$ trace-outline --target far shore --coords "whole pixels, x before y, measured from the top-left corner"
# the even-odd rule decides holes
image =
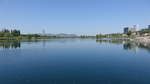
[[[150,36],[143,36],[145,37],[141,37],[129,38],[98,38],[98,40],[118,40],[131,41],[142,42],[146,43],[150,43]]]
[[[79,36],[77,37],[63,37],[49,36],[42,36],[36,37],[32,36],[34,37],[30,36],[19,36],[15,37],[0,37],[0,41],[4,40],[5,41],[10,40],[8,41],[13,40],[30,40],[43,39],[54,39],[59,38],[57,39],[62,38],[79,38],[83,39],[86,38],[84,39],[89,38],[94,38],[98,40],[123,40],[130,41],[143,42],[147,42],[145,43],[149,42],[150,44],[150,36],[139,37],[129,38],[120,38],[122,37],[118,38],[96,38],[96,36],[87,37],[83,37],[85,38]]]

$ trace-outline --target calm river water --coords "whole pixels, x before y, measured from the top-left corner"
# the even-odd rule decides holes
[[[137,43],[125,41],[111,41],[105,40],[105,41],[93,39],[52,39],[48,40],[38,40],[20,41],[16,41],[8,42],[4,41],[0,42],[0,84],[150,84],[150,43]]]

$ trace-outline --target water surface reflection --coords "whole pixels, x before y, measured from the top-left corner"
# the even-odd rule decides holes
[[[102,43],[108,43],[112,44],[123,45],[123,49],[126,50],[136,51],[138,49],[143,49],[148,51],[149,53],[150,51],[150,43],[146,42],[130,41],[116,40],[96,40],[96,42],[101,44]]]
[[[128,41],[112,40],[107,40],[85,39],[46,39],[40,40],[36,39],[34,40],[11,41],[1,41],[0,44],[1,45],[0,50],[0,84],[150,84],[150,79],[149,81],[150,75],[150,58],[149,53],[144,50],[150,51],[149,43],[144,43]],[[138,49],[140,53],[127,52],[132,51]],[[141,51],[140,49],[145,49]]]
[[[13,49],[20,48],[21,48],[21,45],[25,43],[30,44],[42,43],[42,47],[44,47],[47,45],[45,44],[54,43],[64,43],[62,44],[67,43],[71,43],[79,41],[83,41],[83,39],[44,39],[38,40],[40,39],[36,39],[32,40],[25,40],[19,41],[21,40],[13,41],[0,41],[0,48],[4,49],[8,49],[15,48]],[[101,43],[106,43],[119,45],[123,45],[123,49],[126,50],[133,50],[131,51],[135,50],[134,51],[138,49],[143,49],[148,51],[149,53],[150,51],[150,43],[146,42],[141,42],[131,41],[115,40],[96,40],[96,43],[103,44]],[[96,39],[91,39],[94,40]]]

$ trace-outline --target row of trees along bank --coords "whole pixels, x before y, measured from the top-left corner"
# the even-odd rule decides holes
[[[0,37],[6,37],[15,36],[13,37],[20,36],[21,35],[20,30],[13,29],[15,30],[2,29],[0,32]]]

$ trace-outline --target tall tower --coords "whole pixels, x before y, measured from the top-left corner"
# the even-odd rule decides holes
[[[133,25],[133,28],[131,30],[134,32],[136,32],[139,27],[138,23],[137,25]]]
[[[42,30],[42,35],[45,35],[45,29]]]
[[[133,28],[138,29],[139,25],[133,25]]]
[[[150,29],[150,25],[148,25],[148,29]]]

